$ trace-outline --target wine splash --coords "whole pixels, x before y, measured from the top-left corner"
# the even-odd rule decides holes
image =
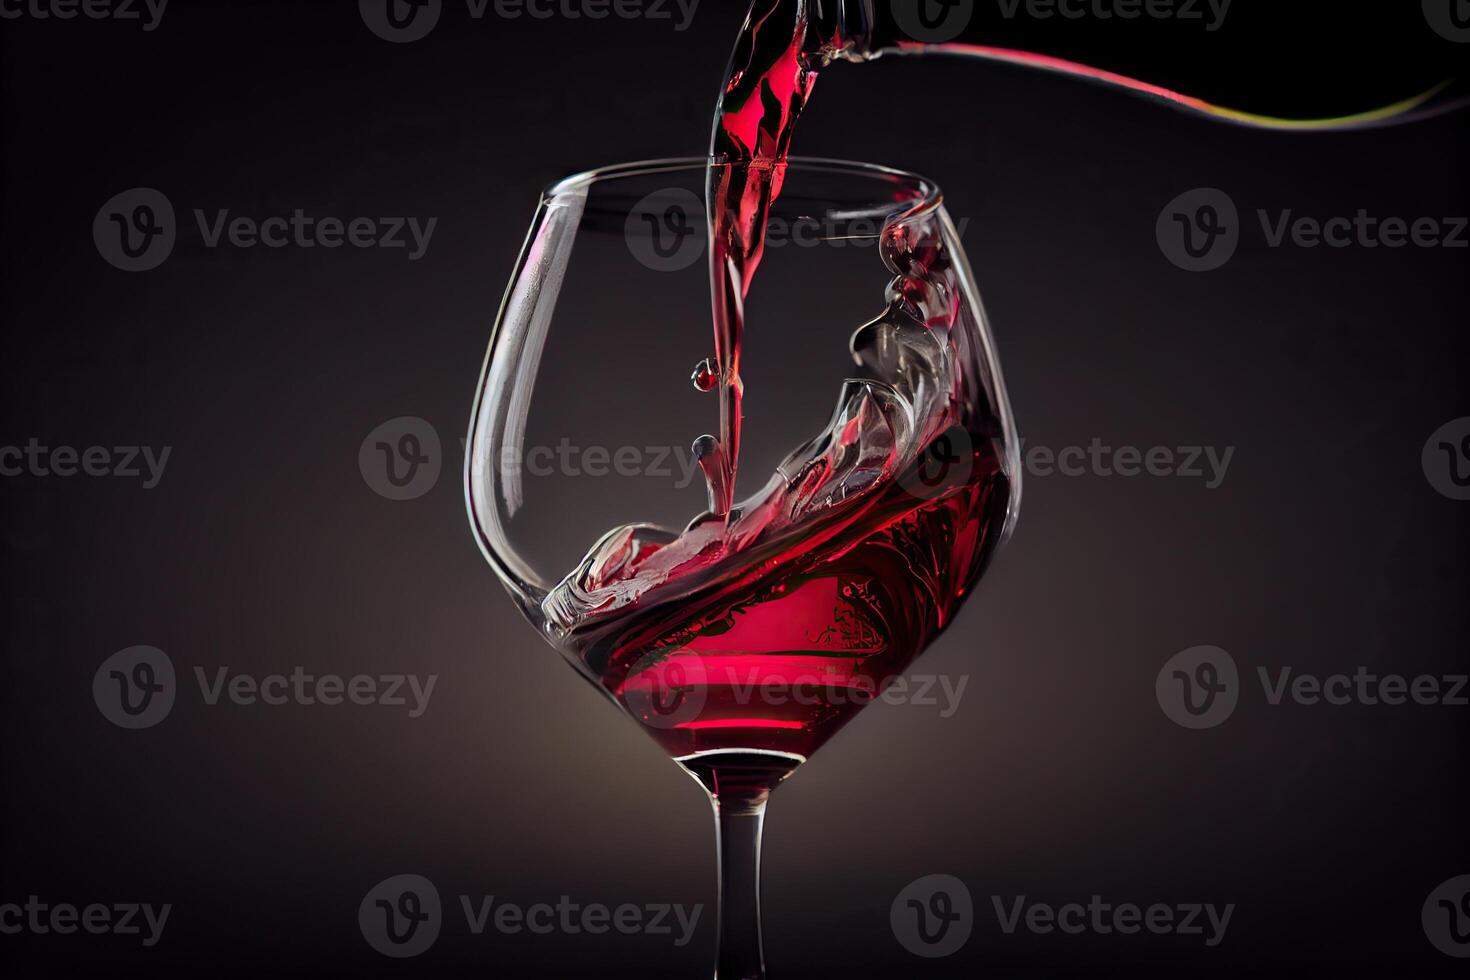
[[[736,506],[733,499],[739,455],[743,390],[739,372],[744,303],[762,258],[769,215],[786,179],[792,134],[820,69],[842,46],[840,34],[822,41],[799,1],[757,3],[741,36],[716,117],[708,187],[715,356],[696,365],[691,380],[700,391],[719,391],[721,433],[696,439],[693,450],[708,482],[709,510],[681,533],[641,524],[610,532],[541,605],[547,628],[572,659],[713,793],[753,798],[768,792],[896,677],[946,627],[1004,536],[1017,498],[1005,465],[1007,422],[987,391],[981,335],[935,200],[914,188],[899,192],[876,246],[890,279],[884,313],[852,335],[851,353],[863,376],[846,383],[827,429],[788,457],[762,491]]]
[[[876,258],[891,276],[884,313],[854,333],[850,347],[860,375],[844,385],[831,421],[817,437],[790,455],[760,492],[724,513],[706,512],[681,533],[642,524],[610,532],[541,605],[546,627],[560,648],[695,775],[765,793],[893,681],[948,624],[1005,535],[1017,496],[1006,457],[1007,421],[990,394],[979,325],[935,200],[911,188],[879,236]],[[695,387],[710,385],[713,369],[705,364],[695,370]],[[701,461],[721,458],[718,445],[698,449]]]

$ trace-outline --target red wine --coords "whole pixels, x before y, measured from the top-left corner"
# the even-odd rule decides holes
[[[876,696],[947,626],[1007,532],[1017,498],[1008,467],[1008,429],[975,307],[946,217],[918,188],[887,188],[894,210],[877,243],[874,272],[890,277],[884,313],[855,332],[850,349],[864,376],[846,383],[827,429],[788,457],[762,491],[737,506],[733,499],[739,449],[742,396],[740,357],[744,301],[762,257],[766,226],[787,174],[792,133],[820,68],[843,43],[840,34],[812,30],[801,0],[764,0],[755,6],[738,45],[716,119],[709,199],[715,356],[696,366],[691,380],[700,391],[719,391],[721,429],[693,446],[709,485],[709,510],[680,533],[640,524],[611,531],[541,604],[547,631],[569,658],[715,794],[753,796],[770,790]]]
[[[743,387],[740,377],[740,344],[744,323],[743,305],[762,257],[769,211],[780,193],[795,126],[817,77],[806,47],[809,31],[804,3],[787,0],[767,0],[755,4],[736,47],[728,80],[716,112],[711,158],[722,165],[711,166],[708,191],[712,308],[715,330],[715,366],[719,377],[721,433],[717,441],[710,437],[700,440],[700,459],[710,480],[711,512],[723,516],[732,506],[740,440]]]
[[[963,461],[953,455],[955,446],[942,437],[905,475],[865,502],[717,567],[706,586],[671,602],[643,602],[638,610],[613,617],[583,653],[583,664],[673,757],[686,759],[717,751],[752,750],[803,760],[880,692],[945,628],[999,542],[1011,498],[1000,460],[988,443]],[[964,465],[970,477],[931,501],[909,492],[919,473]],[[658,550],[651,544],[643,549],[645,564]]]
[[[611,531],[541,605],[547,631],[568,657],[714,793],[763,793],[801,763],[899,674],[948,625],[1005,535],[1015,506],[1008,427],[983,347],[983,329],[947,219],[920,188],[884,185],[895,209],[874,250],[874,272],[889,278],[884,313],[855,331],[850,348],[862,375],[843,386],[833,418],[817,437],[791,454],[759,493],[721,512],[712,473],[711,508],[679,533],[640,524]],[[758,238],[730,237],[742,250],[726,254],[733,285],[756,264]],[[727,364],[705,363],[694,371],[695,388],[710,390],[736,380]],[[753,209],[768,208],[775,169],[748,172]]]

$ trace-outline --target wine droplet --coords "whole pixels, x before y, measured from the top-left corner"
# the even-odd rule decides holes
[[[696,389],[702,392],[708,392],[712,390],[718,385],[719,379],[718,367],[712,358],[707,358],[696,365],[690,380]]]

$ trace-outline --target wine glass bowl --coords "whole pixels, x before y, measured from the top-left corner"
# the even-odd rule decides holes
[[[567,178],[544,193],[495,327],[468,436],[465,479],[471,522],[490,563],[538,632],[708,790],[722,822],[722,975],[759,976],[758,919],[736,907],[753,906],[760,820],[768,794],[900,674],[946,628],[1014,524],[1020,493],[1018,443],[994,348],[962,246],[936,186],[920,177],[871,165],[794,158],[770,179],[736,183],[780,191],[761,205],[765,227],[759,280],[744,302],[745,338],[712,358],[710,237],[705,192],[741,165],[699,158],[630,164]],[[747,394],[734,436],[721,410],[731,385]]]

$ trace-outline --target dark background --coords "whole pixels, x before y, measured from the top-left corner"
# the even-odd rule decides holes
[[[175,3],[156,32],[113,21],[3,21],[2,444],[173,446],[162,484],[76,477],[3,479],[4,683],[0,685],[0,901],[173,903],[159,946],[120,936],[0,935],[0,973],[12,976],[708,976],[714,909],[682,950],[661,937],[467,935],[455,897],[713,905],[715,880],[708,805],[686,778],[537,640],[486,568],[465,520],[457,451],[495,311],[543,184],[590,165],[703,151],[714,96],[744,5],[707,0],[685,34],[667,22],[473,21],[454,3],[429,39],[392,46],[369,33],[352,3]],[[1165,202],[1196,186],[1225,189],[1253,226],[1256,207],[1312,215],[1467,215],[1465,114],[1375,131],[1294,136],[1222,126],[1098,88],[1000,66],[926,59],[833,69],[800,131],[801,153],[867,159],[924,172],[946,189],[992,317],[1022,433],[1032,445],[1236,446],[1224,486],[1183,479],[1029,477],[1019,531],[961,617],[917,669],[972,677],[959,714],[884,705],[870,710],[774,797],[765,849],[766,954],[774,976],[970,976],[1333,974],[1451,976],[1462,966],[1427,943],[1418,916],[1430,890],[1469,869],[1465,707],[1268,706],[1253,678],[1257,666],[1312,672],[1465,673],[1468,507],[1434,492],[1419,459],[1430,433],[1469,412],[1466,251],[1267,248],[1255,226],[1225,269],[1190,275],[1164,259],[1153,230]],[[186,695],[159,727],[123,732],[93,705],[92,676],[106,656],[137,643],[165,649],[179,669],[439,674],[425,717],[379,708],[207,706]],[[430,252],[202,249],[189,212],[196,207],[246,214],[438,215]],[[1198,937],[1003,935],[989,898],[1083,903],[1095,893],[1112,902],[1237,904],[1225,943],[1206,950]],[[406,871],[430,877],[451,908],[439,942],[413,961],[383,959],[362,940],[356,906],[375,882]],[[1239,710],[1219,729],[1186,732],[1160,712],[1153,679],[1174,653],[1202,643],[1225,647],[1249,677]],[[961,876],[976,898],[976,934],[951,960],[916,960],[892,938],[888,904],[909,881],[934,872]],[[162,189],[180,210],[180,245],[160,269],[128,275],[100,259],[90,229],[104,200],[137,185]],[[424,417],[446,443],[445,471],[434,491],[412,502],[384,500],[358,474],[358,445],[387,418]],[[1344,73],[1373,59],[1360,50],[1337,60]],[[1260,58],[1282,55],[1264,32]]]

